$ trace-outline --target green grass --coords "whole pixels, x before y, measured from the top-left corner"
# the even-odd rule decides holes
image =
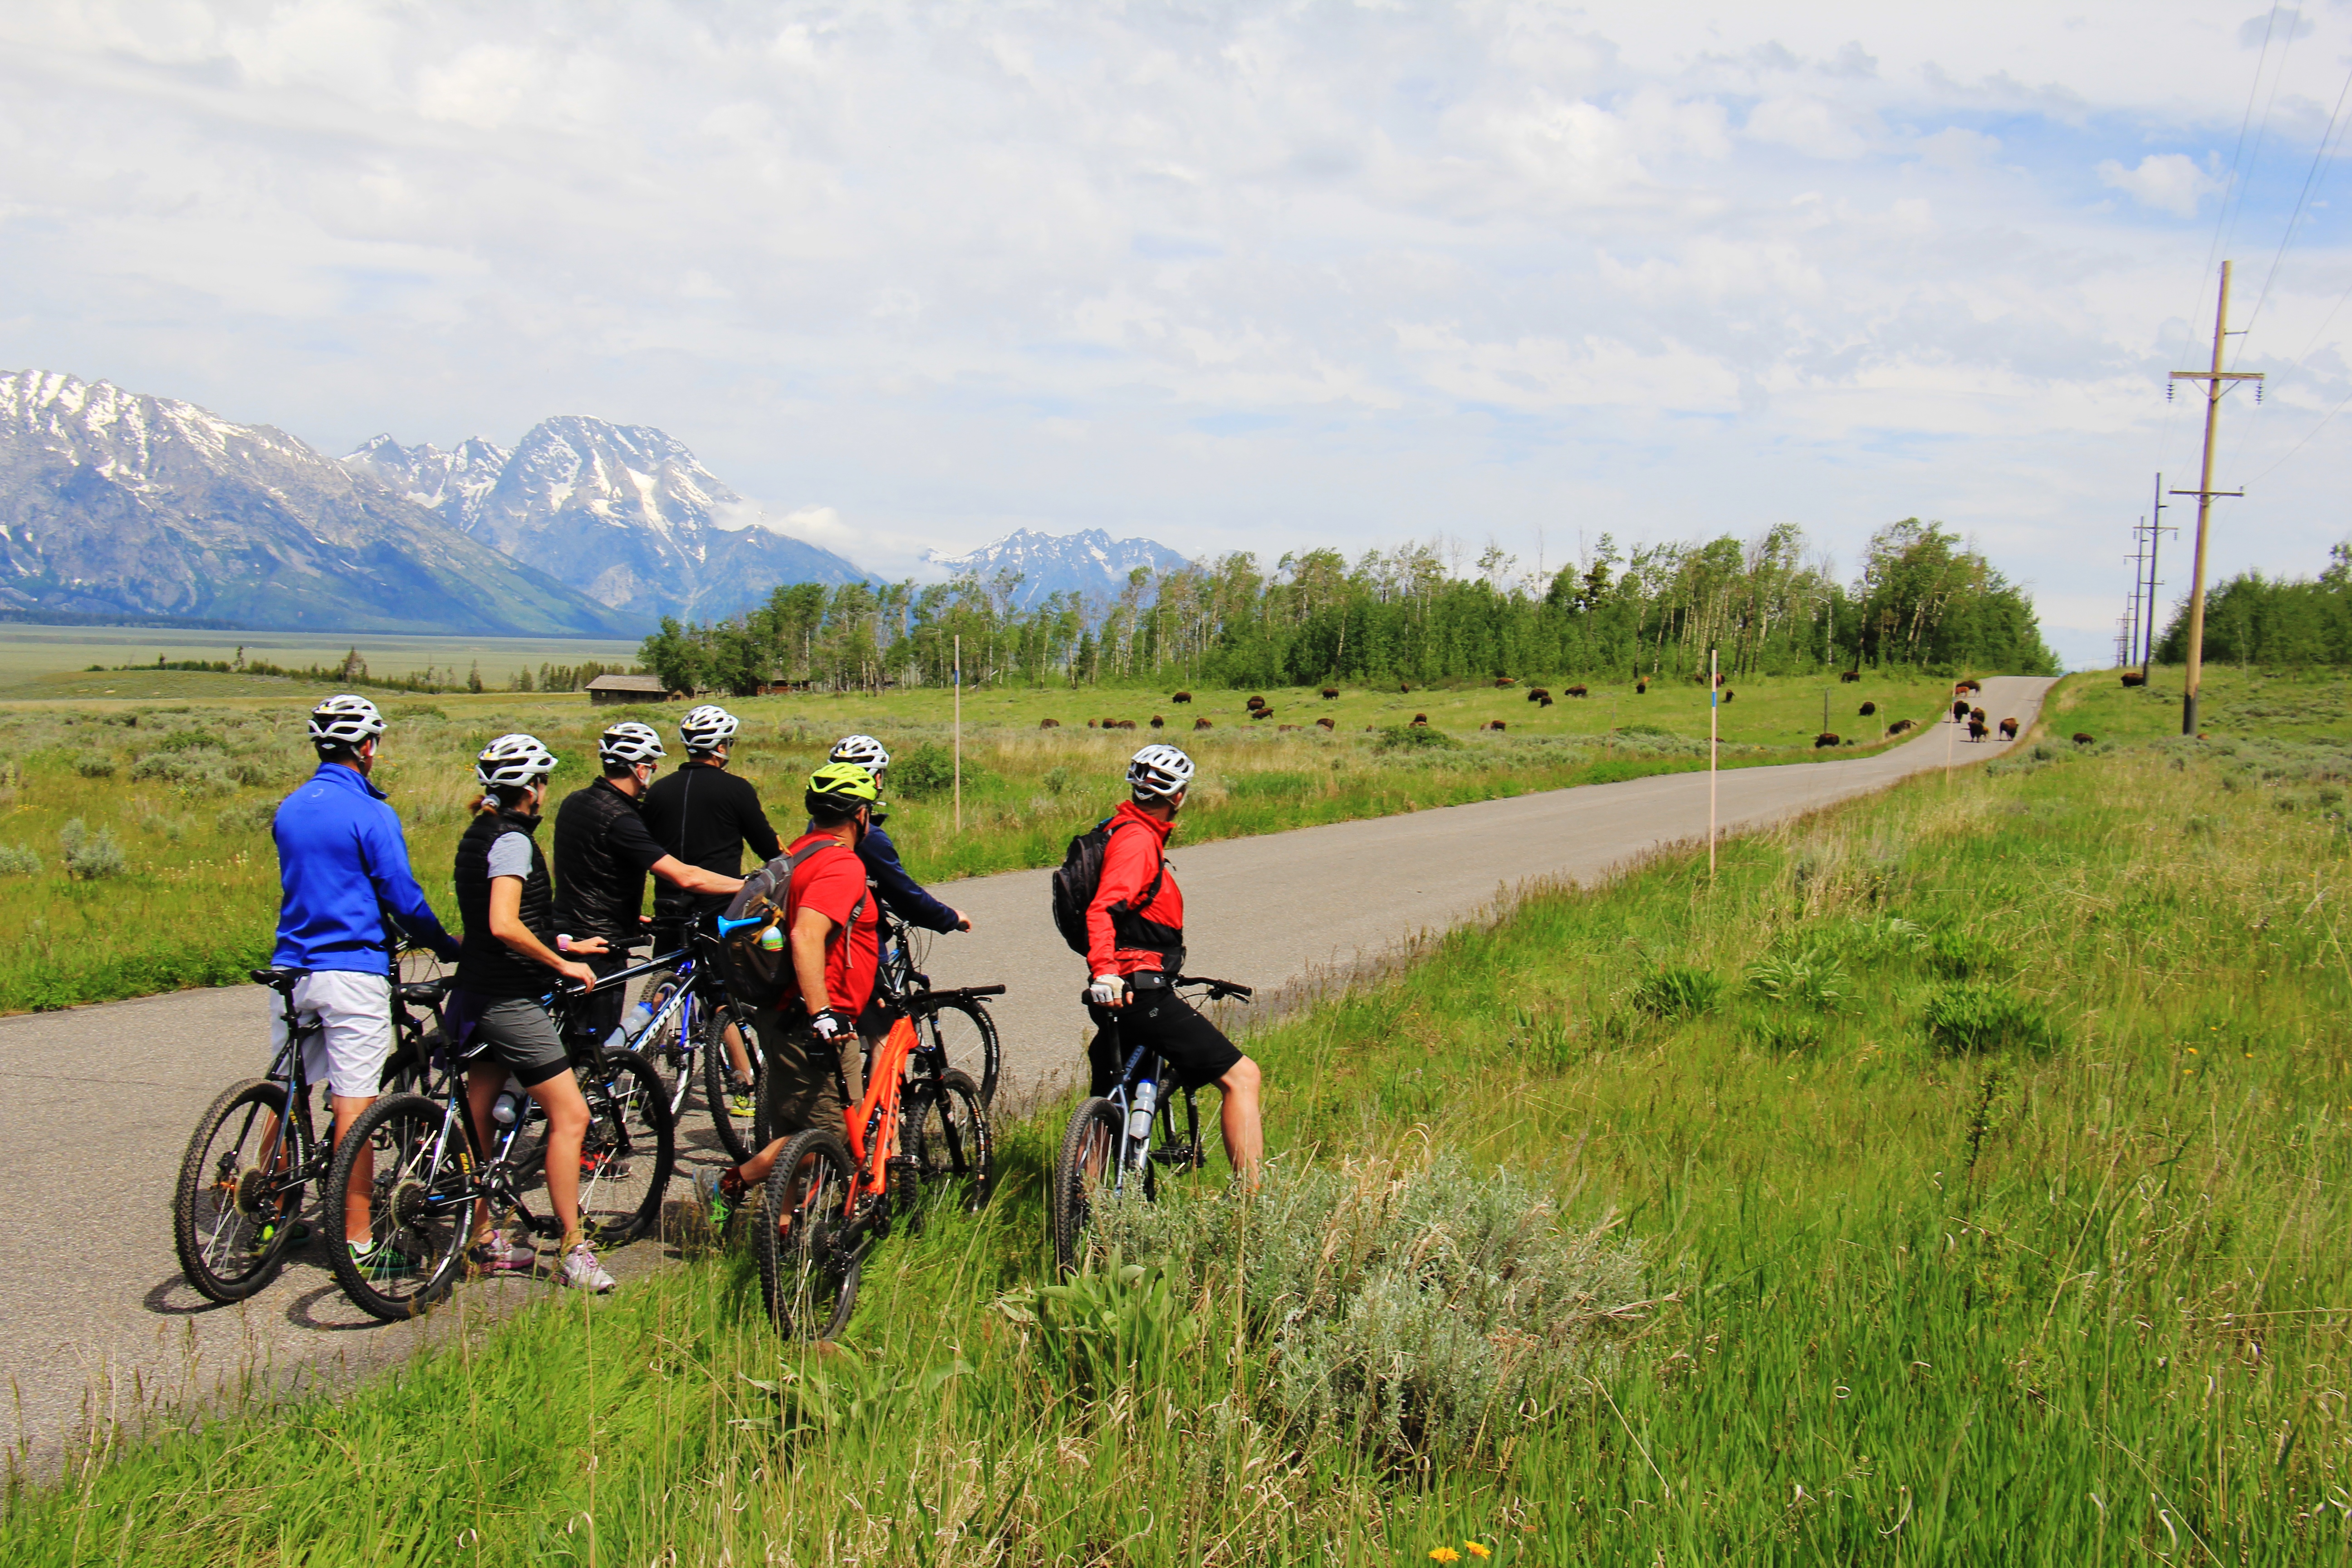
[[[1202,769],[1183,824],[1186,841],[1200,842],[1704,766],[1705,692],[1685,684],[1637,696],[1604,689],[1546,710],[1493,687],[1348,693],[1328,703],[1311,691],[1269,689],[1275,721],[1249,721],[1243,693],[1203,690],[1187,706],[1133,691],[972,693],[963,704],[965,785],[960,819],[950,791],[900,788],[913,769],[891,779],[892,832],[912,870],[929,881],[1057,864],[1069,837],[1115,805],[1125,759],[1148,738],[1153,711],[1173,717],[1165,735],[1189,747]],[[167,670],[136,679],[209,701],[133,701],[125,697],[0,707],[0,948],[15,960],[0,971],[0,1012],[55,1007],[236,979],[266,958],[278,898],[268,810],[312,765],[300,722],[311,696],[236,696],[259,678]],[[376,775],[403,816],[419,877],[446,915],[448,868],[472,788],[471,756],[494,734],[522,728],[541,735],[563,759],[559,795],[591,778],[595,733],[618,717],[640,716],[673,733],[679,707],[592,710],[582,695],[379,693],[393,724]],[[780,831],[794,826],[800,784],[841,733],[875,731],[902,757],[952,743],[950,692],[903,691],[879,695],[768,697],[732,704],[745,722],[734,765],[760,786]],[[1764,740],[1819,699],[1818,684],[1764,682],[1727,708],[1726,766],[1819,759],[1810,735]],[[112,833],[125,853],[127,876],[91,882],[68,874],[58,837],[75,819]],[[1380,734],[1423,713],[1461,745],[1387,750]],[[1878,692],[1885,706],[1929,716],[1939,684],[1841,688]],[[1087,730],[1084,721],[1124,715],[1144,721],[1135,731]],[[1610,733],[1612,716],[1634,723],[1652,732]],[[1498,716],[1512,727],[1500,734],[1476,729]]]
[[[1328,1429],[1307,1439],[1283,1422],[1280,1312],[1236,1312],[1234,1283],[1208,1252],[1174,1259],[1191,1346],[1148,1378],[1085,1374],[1020,1305],[1045,1271],[1037,1182],[1055,1121],[1007,1130],[1005,1184],[992,1210],[885,1244],[850,1332],[858,1363],[803,1366],[769,1339],[740,1258],[700,1258],[595,1305],[558,1299],[342,1398],[234,1416],[15,1494],[0,1563],[463,1560],[530,1562],[1397,1563],[1475,1540],[1509,1563],[2341,1563],[2347,1554],[2352,1271],[2347,1247],[2346,1016],[2352,980],[2335,901],[2347,879],[2342,746],[2103,742],[2110,750],[1927,779],[1726,848],[1711,885],[1703,858],[1670,857],[1597,891],[1535,897],[1496,925],[1451,934],[1411,969],[1291,1016],[1254,1037],[1280,1161],[1421,1163],[1427,1149],[1510,1170],[1550,1196],[1565,1230],[1635,1247],[1653,1306],[1536,1391],[1528,1425],[1404,1458]],[[1211,1231],[1223,1208],[1213,1171],[1192,1201]]]

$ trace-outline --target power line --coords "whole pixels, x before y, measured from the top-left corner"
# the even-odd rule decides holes
[[[2251,334],[2267,300],[2284,258],[2316,185],[2348,97],[2352,99],[2352,71],[2347,71],[2346,81],[2318,143],[2297,201],[2288,221],[2256,304],[2247,318],[2246,333]]]

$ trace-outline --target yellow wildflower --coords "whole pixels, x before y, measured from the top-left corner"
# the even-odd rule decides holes
[[[1443,1563],[1452,1563],[1459,1561],[1461,1554],[1450,1547],[1441,1545],[1431,1550],[1428,1553],[1429,1559]]]
[[[1469,1541],[1465,1543],[1467,1551],[1475,1557],[1484,1560],[1492,1556],[1491,1549],[1475,1541]]]

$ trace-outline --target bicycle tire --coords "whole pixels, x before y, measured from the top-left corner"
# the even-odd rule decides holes
[[[1092,1097],[1081,1102],[1068,1121],[1054,1171],[1050,1212],[1058,1275],[1064,1279],[1076,1272],[1086,1251],[1085,1233],[1096,1195],[1115,1181],[1118,1155],[1126,1134],[1118,1105],[1104,1097]]]
[[[919,1039],[924,1047],[940,1050],[946,1068],[964,1070],[975,1082],[982,1107],[992,1110],[1001,1070],[1001,1044],[992,1016],[979,999],[956,997],[944,999],[924,1008],[916,1018]]]
[[[747,1016],[741,1016],[730,1001],[709,1002],[700,1013],[706,1100],[719,1142],[737,1165],[750,1160],[761,1146],[757,1129],[764,1069],[763,1052]],[[725,1046],[724,1031],[730,1023],[739,1028],[751,1068],[751,1115],[738,1118],[730,1108],[729,1089],[732,1065]]]
[[[967,1073],[956,1069],[936,1081],[919,1080],[908,1087],[902,1150],[915,1160],[920,1189],[925,1197],[943,1193],[952,1196],[961,1213],[975,1214],[988,1203],[993,1189],[992,1134],[978,1087]]]
[[[246,1163],[247,1144],[263,1142],[260,1118],[265,1115],[277,1119],[282,1142],[287,1100],[286,1086],[266,1079],[249,1079],[226,1088],[206,1110],[191,1137],[175,1183],[173,1213],[174,1240],[184,1278],[206,1300],[224,1304],[245,1300],[268,1287],[282,1270],[302,1192],[302,1183],[282,1184],[272,1200],[257,1163]],[[224,1131],[232,1138],[227,1149],[215,1148]]]
[[[781,1152],[764,1184],[755,1231],[755,1253],[764,1307],[782,1339],[827,1341],[836,1337],[848,1324],[862,1273],[862,1258],[843,1246],[848,1226],[844,1209],[856,1179],[845,1142],[837,1131],[812,1128],[793,1136]]]
[[[404,1093],[417,1094],[437,1099],[445,1086],[436,1062],[445,1050],[444,1036],[437,1026],[409,1038],[398,1038],[379,1076],[378,1098]]]
[[[337,1282],[352,1304],[383,1321],[398,1321],[416,1316],[444,1298],[456,1284],[472,1226],[474,1204],[458,1201],[426,1208],[427,1198],[456,1199],[471,1189],[476,1160],[470,1119],[461,1114],[456,1121],[459,1136],[453,1142],[441,1136],[448,1121],[446,1105],[415,1094],[380,1099],[356,1120],[338,1147],[331,1172],[324,1225],[329,1256]],[[347,1242],[347,1194],[351,1174],[362,1149],[375,1156],[370,1195],[371,1252],[366,1259],[354,1258]],[[386,1262],[395,1255],[414,1267],[395,1273]]]
[[[620,1245],[658,1230],[664,1195],[675,1164],[674,1128],[660,1075],[645,1055],[634,1049],[606,1052],[604,1079],[583,1072],[583,1089],[592,1114],[583,1143],[579,1202],[583,1229],[600,1245]]]

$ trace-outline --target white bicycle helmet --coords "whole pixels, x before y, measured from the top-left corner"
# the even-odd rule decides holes
[[[1134,754],[1125,775],[1132,793],[1139,800],[1171,797],[1186,791],[1194,774],[1194,764],[1186,753],[1169,744],[1152,744]]]
[[[519,732],[503,735],[492,741],[478,755],[476,772],[478,782],[486,788],[497,786],[522,787],[544,778],[555,770],[558,759],[533,735]]]
[[[740,720],[718,705],[706,704],[697,707],[686,714],[679,726],[679,732],[688,753],[709,753],[727,742],[740,731]]]
[[[354,747],[383,733],[387,726],[376,706],[371,700],[354,694],[339,694],[326,699],[312,710],[309,720],[309,735],[316,747]]]
[[[890,755],[879,741],[868,735],[854,734],[838,740],[828,754],[827,763],[851,763],[866,769],[869,774],[877,775],[890,763]]]
[[[607,764],[616,763],[633,766],[662,758],[666,752],[657,732],[650,726],[639,721],[628,721],[616,724],[604,731],[598,742],[599,758]]]

